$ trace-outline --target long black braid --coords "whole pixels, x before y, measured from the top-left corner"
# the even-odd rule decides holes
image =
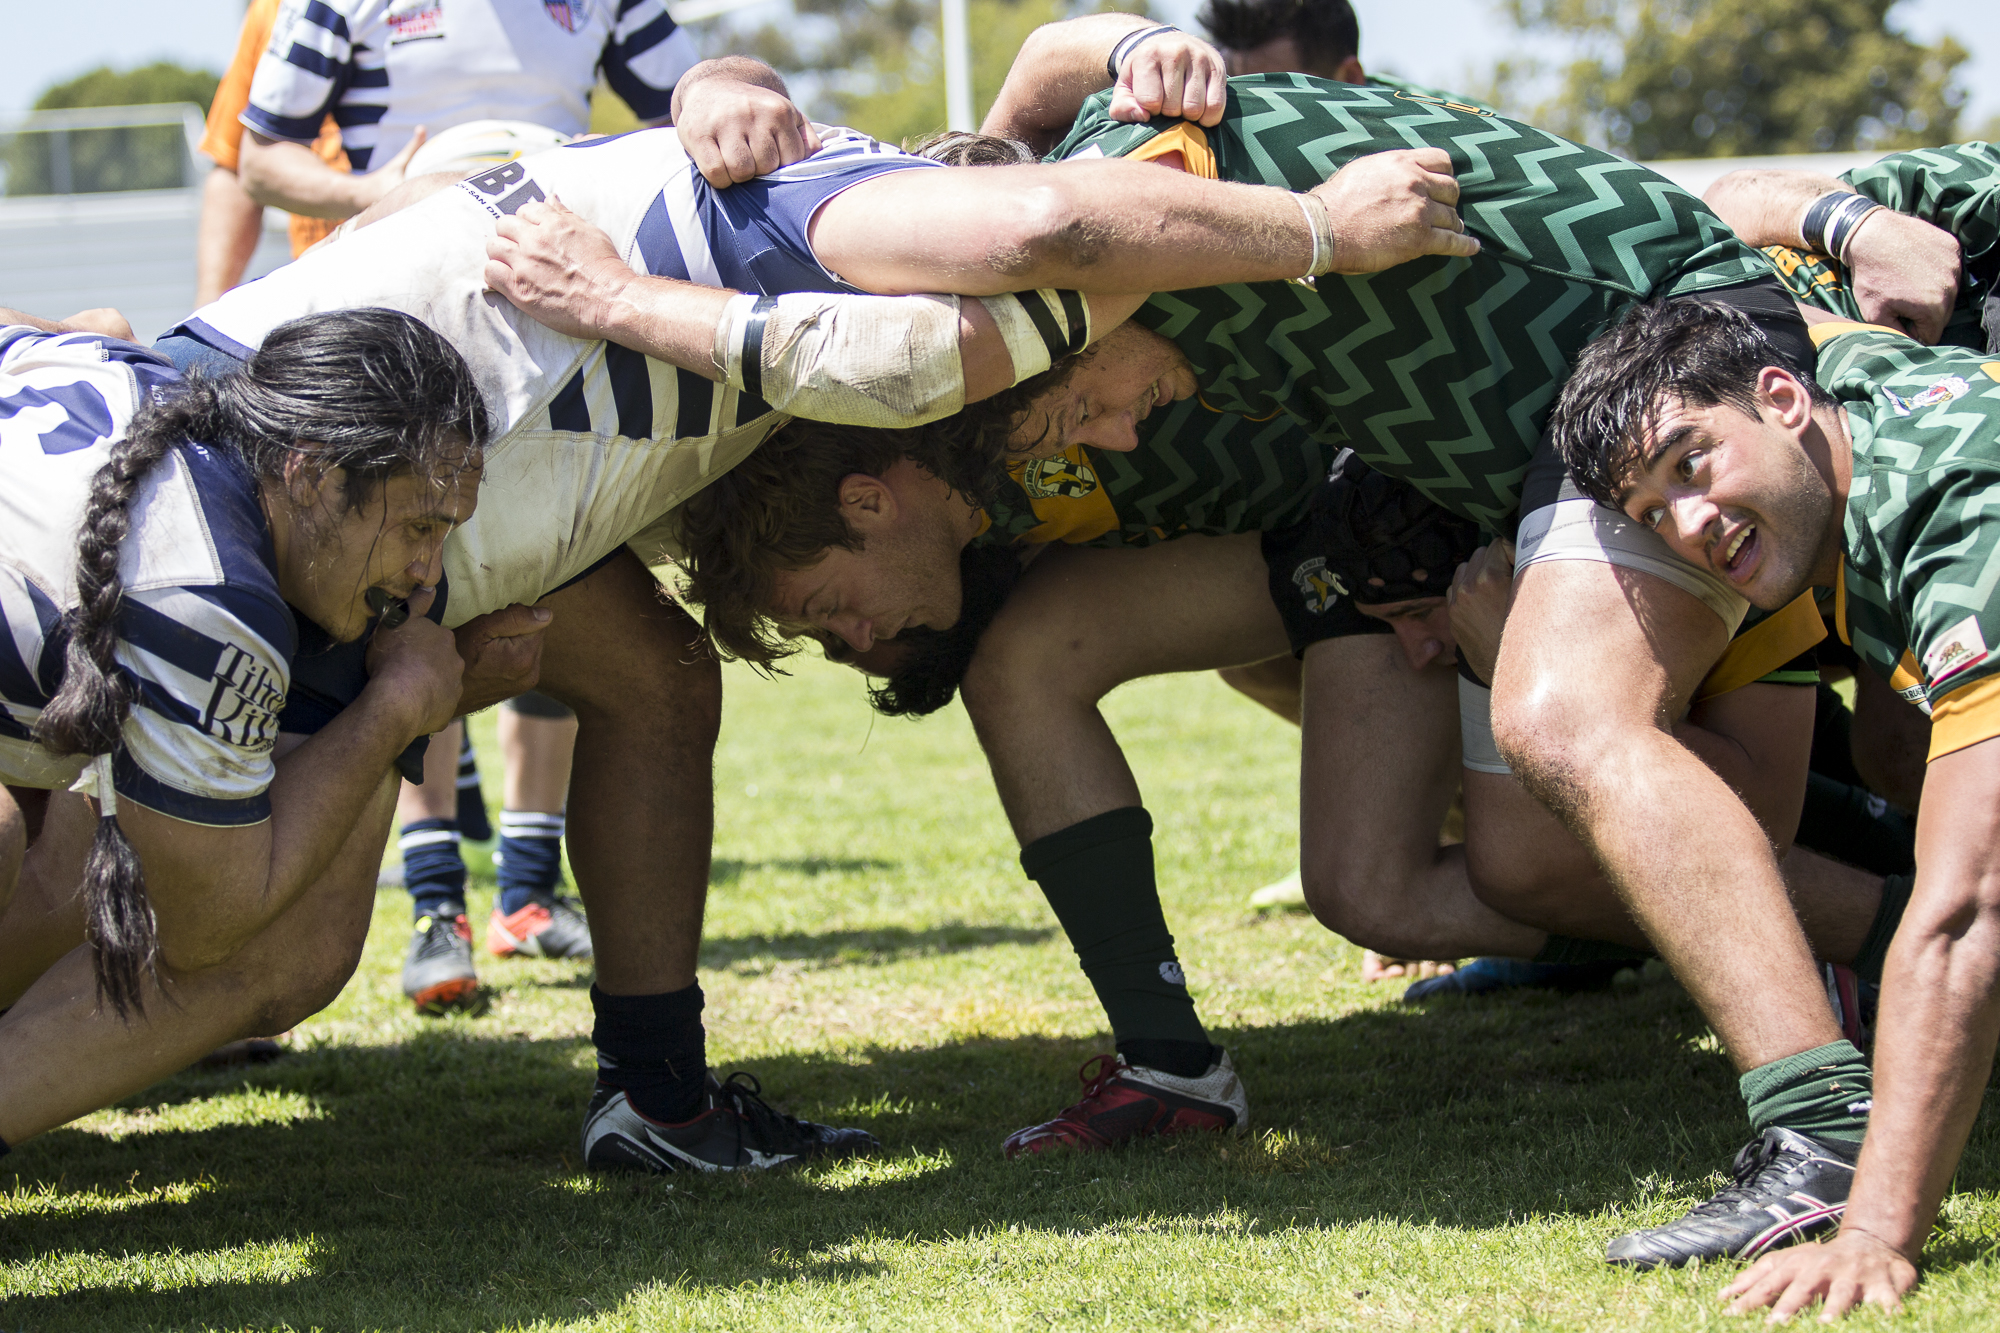
[[[254,479],[283,483],[288,460],[306,454],[318,468],[346,470],[345,504],[351,509],[367,502],[384,481],[396,474],[444,475],[476,458],[488,435],[488,413],[469,368],[444,338],[410,316],[391,310],[361,309],[308,316],[277,327],[242,369],[219,375],[194,372],[144,405],[93,480],[78,540],[77,607],[64,618],[68,639],[61,685],[35,725],[35,740],[55,755],[114,756],[137,690],[133,678],[115,660],[124,587],[120,571],[121,546],[131,527],[131,506],[147,473],[183,443],[198,443],[236,457]],[[109,807],[99,822],[83,871],[82,893],[98,991],[122,1018],[143,1010],[143,982],[157,964],[157,930],[139,859]]]

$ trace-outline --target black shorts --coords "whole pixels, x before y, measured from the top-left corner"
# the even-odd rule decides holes
[[[1267,566],[1268,590],[1284,624],[1295,657],[1302,658],[1310,645],[1325,640],[1356,635],[1394,633],[1388,622],[1363,614],[1355,607],[1354,600],[1327,569],[1325,537],[1316,510],[1294,525],[1262,533],[1262,552]]]

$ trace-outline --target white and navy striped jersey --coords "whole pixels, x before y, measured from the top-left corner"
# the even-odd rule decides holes
[[[813,257],[805,233],[816,209],[843,190],[886,171],[936,166],[849,131],[825,130],[823,152],[761,180],[717,192],[699,175],[670,127],[575,144],[497,167],[351,234],[219,299],[175,331],[242,358],[281,322],[317,311],[366,306],[394,307],[427,322],[461,351],[482,387],[495,423],[477,510],[446,542],[446,625],[517,602],[530,603],[591,569],[743,458],[786,419],[754,397],[617,345],[563,336],[533,320],[484,286],[485,245],[499,217],[551,196],[604,230],[634,270],[763,293],[843,288]],[[671,552],[671,533],[648,537],[649,559]]]
[[[269,47],[256,68],[242,124],[271,138],[310,144],[331,112],[354,172],[363,173],[400,152],[420,124],[432,133],[480,119],[526,121],[571,136],[586,130],[590,93],[600,67],[608,83],[643,121],[667,117],[674,85],[700,58],[688,34],[677,27],[662,0],[283,0]]]
[[[233,458],[194,444],[176,448],[142,479],[119,556],[124,589],[116,661],[138,689],[112,768],[118,795],[176,818],[207,825],[243,825],[267,819],[277,719],[287,693],[297,630],[278,590],[269,538],[254,480]],[[63,680],[69,631],[64,617],[76,608],[76,540],[92,482],[147,393],[177,377],[165,359],[132,344],[89,334],[52,335],[16,326],[0,330],[0,782],[31,787],[68,786],[88,761],[52,755],[32,741],[31,729]]]

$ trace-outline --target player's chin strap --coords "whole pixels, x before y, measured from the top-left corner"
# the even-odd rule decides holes
[[[717,327],[712,361],[726,383],[782,411],[820,421],[874,427],[911,427],[949,415],[964,406],[959,297],[927,295],[893,297],[793,292],[775,297],[744,294],[731,298]],[[1057,358],[1080,351],[1090,339],[1089,305],[1077,292],[1047,290],[978,299],[993,319],[1012,359],[1016,382],[1049,368]]]

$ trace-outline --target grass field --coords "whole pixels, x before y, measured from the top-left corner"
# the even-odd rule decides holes
[[[1256,1126],[1248,1139],[1157,1142],[1107,1155],[1002,1161],[999,1140],[1069,1101],[1078,1064],[1109,1044],[1098,1009],[1036,888],[1025,880],[962,712],[915,724],[871,719],[849,674],[809,662],[778,683],[733,670],[718,776],[719,834],[703,973],[714,1063],[751,1069],[790,1111],[873,1129],[889,1148],[880,1159],[777,1176],[657,1180],[583,1175],[576,1139],[592,1071],[585,966],[486,960],[495,1003],[481,1016],[428,1021],[408,1012],[397,985],[409,914],[404,893],[383,892],[364,967],[337,1004],[298,1031],[293,1055],[254,1072],[187,1074],[0,1159],[0,1329],[1009,1329],[1676,1329],[1743,1326],[1718,1314],[1724,1270],[1633,1277],[1599,1260],[1612,1234],[1671,1218],[1712,1189],[1746,1131],[1728,1064],[1683,994],[1664,980],[1576,998],[1525,995],[1412,1009],[1358,980],[1359,953],[1304,917],[1254,918],[1244,895],[1287,869],[1294,853],[1295,734],[1206,677],[1147,681],[1108,701],[1156,816],[1167,909],[1204,1014],[1246,1078]],[[1979,1125],[1905,1329],[1972,1329],[2000,1325],[2000,1139],[1990,1112]]]

